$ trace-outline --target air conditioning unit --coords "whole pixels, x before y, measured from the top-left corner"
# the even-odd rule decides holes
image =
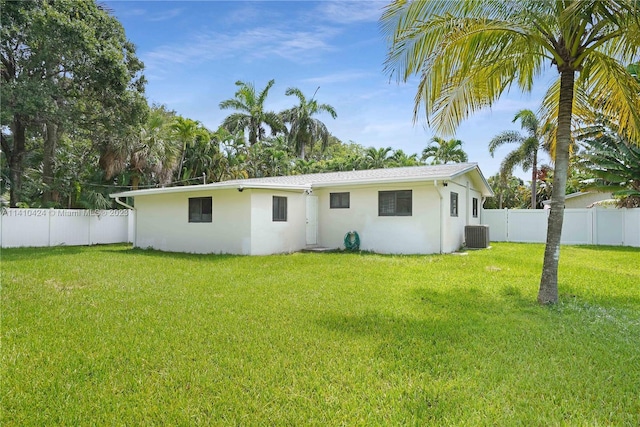
[[[467,248],[476,248],[476,249],[489,247],[490,240],[489,237],[489,225],[469,225],[465,227],[465,240]]]

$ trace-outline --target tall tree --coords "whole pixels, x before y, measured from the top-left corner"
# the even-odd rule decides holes
[[[440,134],[452,134],[461,121],[480,109],[493,104],[514,83],[523,91],[531,91],[536,76],[540,75],[545,63],[553,65],[559,72],[559,83],[552,86],[546,97],[552,105],[557,106],[557,121],[554,182],[538,301],[543,304],[558,302],[558,268],[571,135],[571,125],[575,101],[577,110],[583,99],[574,96],[577,87],[590,88],[589,93],[607,116],[616,118],[623,134],[630,136],[640,134],[640,101],[638,97],[638,84],[623,66],[637,60],[640,36],[640,4],[635,0],[620,0],[609,2],[598,0],[523,0],[516,2],[460,0],[453,1],[397,0],[387,6],[381,20],[390,42],[385,69],[404,83],[414,74],[420,79],[415,100],[414,120],[424,104],[428,123]]]
[[[238,111],[225,118],[223,126],[233,134],[241,130],[248,132],[249,145],[253,145],[264,138],[266,135],[265,123],[270,128],[272,136],[286,129],[277,113],[270,111],[265,111],[264,105],[270,89],[274,85],[275,81],[271,79],[263,90],[257,93],[253,84],[240,81],[235,83],[238,88],[233,99],[224,100],[218,105],[222,109],[232,109]]]
[[[334,120],[337,116],[334,109],[331,105],[318,103],[315,99],[315,95],[308,101],[302,92],[297,88],[288,88],[285,94],[289,96],[293,95],[297,97],[299,101],[298,105],[281,113],[284,122],[290,124],[289,135],[289,140],[295,153],[297,153],[301,159],[305,159],[305,152],[306,148],[312,149],[315,142],[320,141],[323,149],[327,147],[329,140],[330,134],[325,124],[312,116],[326,111]]]
[[[420,164],[420,160],[417,158],[417,154],[407,155],[403,150],[399,149],[394,151],[393,155],[391,157],[391,163],[396,167],[416,166]]]
[[[422,160],[425,161],[432,158],[430,164],[435,165],[451,163],[462,163],[467,161],[468,157],[462,148],[463,143],[461,140],[455,139],[446,140],[439,137],[433,137],[429,144],[422,152]]]
[[[492,157],[493,157],[497,148],[507,143],[518,144],[518,147],[507,155],[502,162],[500,168],[500,174],[503,180],[512,175],[513,170],[517,165],[521,166],[524,171],[532,169],[531,188],[531,209],[536,209],[537,204],[536,199],[536,187],[538,167],[538,157],[539,151],[545,147],[543,139],[544,135],[548,132],[549,126],[542,126],[533,111],[525,109],[517,112],[512,122],[520,121],[522,129],[526,131],[526,136],[516,131],[504,131],[492,139],[489,143],[489,151]]]
[[[180,160],[179,165],[176,171],[177,180],[188,179],[183,176],[183,167],[187,150],[187,148],[195,143],[199,137],[203,137],[205,139],[209,136],[209,132],[197,121],[179,116],[178,115],[170,126],[175,138],[180,142],[181,146]]]
[[[364,155],[363,164],[365,169],[374,169],[385,168],[391,165],[392,159],[392,153],[393,151],[391,147],[381,148],[377,149],[374,147],[370,147],[366,149]]]
[[[21,190],[22,168],[29,133],[42,135],[43,148],[43,179],[46,191],[45,198],[49,198],[54,174],[53,166],[57,143],[65,128],[96,126],[96,122],[107,127],[114,134],[141,121],[144,111],[142,64],[135,55],[135,48],[126,38],[121,24],[103,8],[89,0],[42,0],[30,2],[1,1],[0,7],[2,24],[0,41],[1,61],[2,128],[10,131],[2,134],[2,148],[6,154],[10,170],[11,188],[11,205],[15,206],[19,200]]]

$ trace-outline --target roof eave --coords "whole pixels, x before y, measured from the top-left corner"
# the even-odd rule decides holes
[[[310,184],[301,185],[297,184],[277,184],[251,183],[235,182],[231,184],[218,183],[192,186],[168,187],[140,190],[136,190],[110,194],[110,198],[129,197],[133,197],[160,194],[180,193],[185,192],[195,192],[219,190],[234,189],[240,190],[249,189],[270,189],[288,191],[303,191],[312,189]]]

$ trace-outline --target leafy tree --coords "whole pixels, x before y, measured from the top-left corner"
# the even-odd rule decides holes
[[[284,122],[290,125],[289,134],[289,140],[293,150],[298,154],[301,159],[305,159],[306,149],[312,150],[315,142],[320,140],[322,149],[325,149],[328,145],[330,134],[325,124],[312,116],[326,111],[334,120],[337,116],[333,107],[327,104],[320,104],[315,99],[315,95],[308,101],[302,92],[297,88],[288,88],[285,94],[289,96],[293,95],[297,97],[299,101],[298,105],[281,113],[281,116]]]
[[[437,137],[433,137],[429,144],[422,152],[422,160],[425,161],[432,158],[430,164],[434,165],[452,163],[465,163],[469,158],[462,148],[463,142],[457,139],[444,140],[443,138]]]
[[[2,0],[0,6],[2,26],[0,40],[3,111],[1,115],[2,135],[2,146],[10,170],[11,206],[16,206],[20,199],[24,160],[30,136],[41,135],[42,159],[42,176],[45,201],[49,201],[52,195],[56,149],[59,139],[67,128],[104,126],[114,134],[121,134],[142,120],[146,106],[143,96],[144,79],[141,74],[142,64],[135,55],[135,48],[126,38],[121,24],[103,8],[89,0],[43,0],[28,2],[18,2]]]
[[[270,89],[274,85],[275,81],[271,79],[263,90],[257,93],[253,84],[240,81],[235,83],[238,88],[235,94],[235,98],[223,101],[218,105],[222,109],[232,109],[238,111],[228,116],[224,121],[222,126],[232,133],[236,133],[239,131],[248,131],[249,145],[254,145],[266,136],[266,131],[263,125],[267,125],[271,130],[272,135],[285,130],[284,124],[277,113],[270,111],[265,111],[264,105]]]
[[[486,209],[501,209],[505,208],[512,209],[522,208],[526,205],[526,201],[529,197],[528,192],[522,180],[514,176],[504,177],[499,173],[488,178],[488,182],[494,192],[495,196],[487,199],[483,206]]]
[[[538,300],[541,304],[554,303],[558,300],[558,267],[571,137],[571,126],[574,110],[578,113],[587,99],[596,103],[607,117],[615,117],[624,136],[637,141],[640,133],[640,114],[639,85],[622,65],[637,60],[640,28],[640,4],[634,0],[607,2],[596,0],[526,0],[510,2],[461,0],[453,2],[396,0],[387,6],[381,20],[390,42],[385,69],[404,83],[415,73],[420,79],[415,100],[414,119],[424,104],[428,122],[441,134],[452,134],[460,122],[474,112],[492,104],[515,83],[522,91],[530,91],[534,81],[547,63],[558,69],[559,82],[551,87],[546,96],[548,111],[555,111],[556,139],[554,184]],[[587,93],[589,98],[573,95]]]
[[[640,206],[640,146],[631,144],[614,132],[608,132],[594,138],[586,140],[582,143],[585,149],[581,156],[580,167],[591,172],[597,178],[586,188],[601,191],[611,191],[618,200],[618,205],[622,207],[635,208]]]
[[[185,179],[183,175],[183,168],[187,147],[193,145],[199,137],[208,137],[209,132],[197,121],[179,116],[178,116],[170,126],[171,129],[175,137],[181,144],[180,162],[177,171],[177,180],[179,181]]]
[[[530,110],[525,109],[517,112],[512,122],[520,121],[522,129],[526,131],[526,136],[516,131],[504,131],[492,139],[489,143],[489,151],[492,157],[493,157],[497,148],[504,144],[511,143],[518,144],[518,147],[507,155],[501,164],[500,173],[503,179],[511,175],[515,166],[521,166],[524,171],[532,169],[531,190],[531,209],[535,209],[537,205],[536,198],[536,186],[538,170],[538,154],[540,150],[545,148],[543,138],[544,134],[548,132],[548,127],[543,127],[534,113]]]

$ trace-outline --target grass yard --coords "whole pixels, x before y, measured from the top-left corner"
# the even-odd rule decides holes
[[[495,243],[492,249],[471,252],[467,255],[391,256],[368,254],[299,254],[259,257],[185,255],[133,249],[123,245],[109,246],[2,250],[2,254],[0,424],[4,426],[55,425],[477,425],[640,425],[640,249],[615,247],[562,247],[560,273],[561,304],[549,308],[535,304],[544,245]]]

